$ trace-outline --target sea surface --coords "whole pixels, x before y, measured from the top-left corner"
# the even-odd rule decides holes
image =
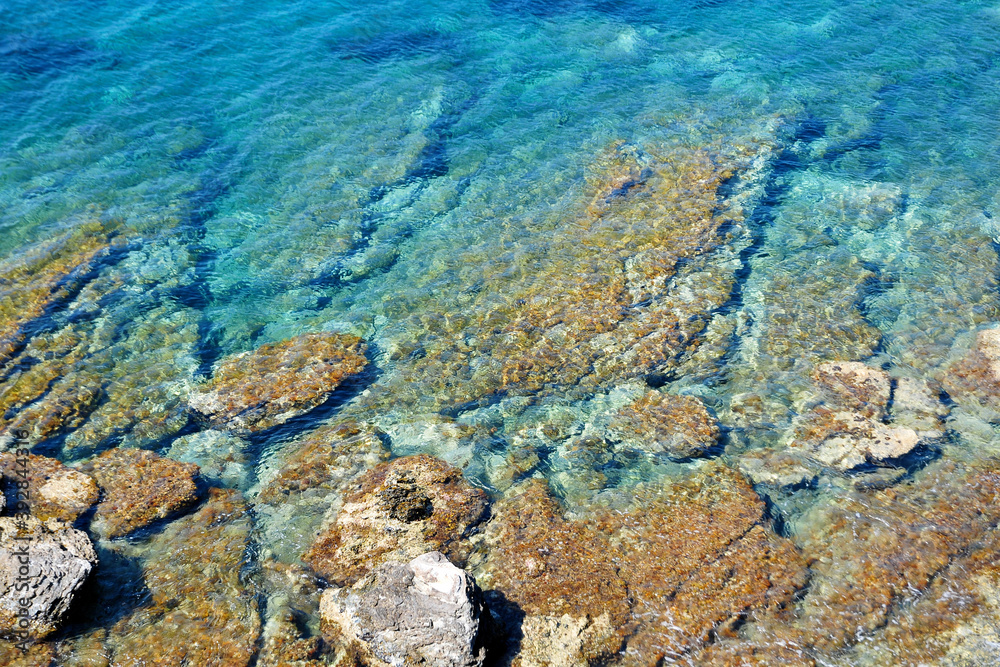
[[[984,0],[539,0],[386,2],[69,0],[0,4],[0,300],[0,331],[17,339],[0,375],[4,429],[30,410],[33,427],[70,381],[95,388],[58,427],[35,433],[35,452],[77,465],[112,447],[138,447],[200,463],[210,484],[240,490],[249,499],[313,429],[349,418],[378,427],[393,455],[431,453],[462,469],[468,480],[498,500],[524,479],[543,478],[568,511],[629,496],[630,490],[721,464],[748,476],[767,505],[768,527],[814,559],[834,539],[823,513],[887,491],[933,503],[950,478],[960,499],[970,471],[995,471],[1000,439],[990,388],[953,380],[982,332],[1000,323],[1000,4]],[[323,330],[358,335],[368,344],[369,370],[311,413],[229,445],[222,463],[201,434],[209,428],[187,409],[187,398],[228,355]],[[886,374],[893,394],[875,409],[875,422],[918,432],[920,443],[901,454],[846,465],[804,434],[826,395],[815,369],[825,362],[859,362]],[[993,522],[908,589],[893,589],[848,642],[805,650],[816,664],[909,664],[888,630],[917,618],[918,603],[954,575],[946,568],[992,536]],[[698,398],[720,430],[715,446],[685,456],[616,439],[607,420],[648,391]],[[60,298],[24,297],[18,266],[97,233],[115,237],[98,261],[66,278]],[[296,507],[296,519],[260,510],[247,561],[295,561],[329,508]],[[98,575],[121,589],[100,599],[108,628],[146,599],[139,572],[146,535],[124,546],[105,543]],[[943,638],[941,651],[923,664],[964,664],[961,651],[987,650],[960,635],[1000,637],[1000,590],[994,573],[967,616],[928,636]],[[852,582],[819,569],[791,606],[808,617],[812,597]],[[56,369],[43,390],[17,401],[9,393],[26,370],[47,362]],[[24,347],[64,334],[82,342],[62,365]],[[905,418],[900,387],[912,381],[925,401]],[[65,637],[91,636],[97,624],[76,619]],[[897,562],[899,541],[886,537],[886,561]],[[666,664],[698,661],[693,653],[665,657]],[[944,518],[929,531],[950,535]]]

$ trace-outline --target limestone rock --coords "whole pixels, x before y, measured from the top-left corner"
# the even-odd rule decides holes
[[[0,518],[0,633],[13,638],[17,630],[24,630],[26,634],[16,637],[34,640],[44,638],[55,630],[69,608],[74,596],[98,562],[97,556],[87,535],[56,520],[43,521],[28,515],[21,525],[13,518]],[[22,608],[27,608],[26,625],[17,617]],[[24,590],[20,590],[19,585],[29,584]]]
[[[96,479],[104,494],[95,514],[94,529],[108,539],[125,535],[192,506],[198,499],[198,488],[196,480],[199,471],[196,465],[173,461],[146,450],[128,449],[111,449],[85,464],[81,469]]]
[[[664,453],[671,457],[680,459],[699,456],[716,445],[720,434],[717,423],[698,398],[690,396],[677,396],[653,390],[624,407],[613,416],[608,426],[609,437],[634,448],[653,453]]]
[[[943,419],[948,413],[948,409],[937,396],[940,390],[934,391],[927,381],[909,377],[901,377],[896,380],[893,395],[892,412],[892,424],[912,428],[922,438],[940,438],[943,434]]]
[[[881,414],[890,398],[890,378],[886,372],[855,361],[831,362],[819,364],[814,372],[814,378],[818,384],[834,394],[839,399],[838,403],[847,408],[870,415]]]
[[[17,483],[25,481],[19,470],[27,473],[29,505],[31,515],[44,521],[53,518],[71,523],[98,501],[99,491],[98,486],[90,476],[66,466],[54,459],[30,454],[19,466],[18,459],[11,453],[0,454],[0,475],[7,500],[10,505],[16,504]]]
[[[912,451],[920,443],[920,436],[910,427],[885,423],[891,391],[889,374],[859,362],[830,362],[817,365],[813,375],[816,383],[825,399],[794,421],[789,438],[789,448],[799,454],[808,456],[825,465],[845,472],[866,463],[882,463],[896,459]]]
[[[380,563],[389,561],[404,562],[430,550],[440,550],[457,563],[464,564],[469,548],[466,538],[474,527],[486,518],[488,506],[486,494],[465,481],[460,470],[426,454],[399,458],[377,466],[357,479],[346,494],[343,506],[334,522],[323,531],[304,557],[320,575],[339,584],[354,582]]]
[[[190,404],[193,409],[207,418],[213,426],[238,430],[259,431],[285,422],[323,403],[346,378],[360,372],[367,365],[366,346],[358,336],[330,333],[313,333],[262,346],[256,350],[227,357],[220,362],[204,391],[191,396]]]
[[[794,453],[785,451],[777,452],[770,450],[761,450],[747,453],[739,458],[739,469],[756,484],[764,484],[778,488],[795,486],[808,483],[816,479],[816,473],[805,458]]]
[[[451,563],[439,552],[428,552],[404,564],[384,563],[349,589],[328,589],[323,595],[320,608],[323,621],[337,627],[345,640],[360,642],[361,654],[374,666],[433,665],[437,667],[481,667],[485,657],[482,595],[471,576]]]

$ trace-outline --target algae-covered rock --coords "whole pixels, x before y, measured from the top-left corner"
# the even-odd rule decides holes
[[[219,364],[203,391],[190,396],[190,406],[217,427],[258,431],[280,424],[321,404],[347,378],[360,372],[368,364],[365,357],[366,345],[358,336],[330,333],[315,333],[303,335],[225,358]]]
[[[54,632],[69,609],[75,595],[99,560],[90,541],[86,534],[54,519],[44,522],[30,515],[22,518],[0,518],[0,634],[18,640],[35,640],[44,638]]]
[[[132,449],[111,449],[81,466],[81,470],[92,476],[101,487],[102,497],[94,516],[94,529],[108,539],[122,536],[191,507],[198,499],[197,466],[170,460],[149,451]]]
[[[668,656],[676,658],[707,643],[711,637],[749,616],[785,607],[806,581],[805,563],[790,542],[774,534],[766,524],[763,504],[742,476],[714,463],[691,477],[676,483],[638,488],[627,505],[612,508],[588,507],[577,513],[580,518],[568,518],[541,482],[533,482],[495,507],[495,517],[486,528],[483,558],[474,571],[508,625],[519,623],[513,605],[527,615],[520,625],[522,654],[541,655],[555,646],[572,647],[572,654],[550,658],[557,664],[596,664],[622,654],[637,664],[654,664]]]
[[[680,459],[698,456],[717,445],[720,432],[717,423],[698,398],[689,396],[676,396],[653,390],[621,409],[612,418],[608,426],[609,437],[631,447],[651,453],[664,453],[671,457]]]
[[[321,576],[338,583],[352,583],[382,562],[404,562],[430,550],[442,551],[457,564],[464,564],[469,548],[467,540],[471,530],[486,518],[488,507],[486,493],[466,483],[460,470],[428,455],[415,455],[380,464],[356,480],[347,491],[343,506],[334,521],[322,532],[304,557]]]
[[[429,552],[403,564],[383,563],[349,589],[327,589],[323,595],[320,608],[324,623],[334,626],[341,640],[358,645],[358,651],[369,667],[382,667],[386,665],[433,665],[443,667],[481,667],[485,658],[486,615],[482,603],[482,593],[471,576],[451,563],[439,552]]]
[[[151,540],[143,566],[144,582],[149,591],[149,603],[118,622],[109,633],[109,644],[112,649],[112,664],[116,667],[175,667],[179,665],[197,665],[207,667],[244,667],[252,663],[261,629],[256,592],[241,574],[247,560],[251,522],[245,502],[237,491],[212,489],[206,502],[197,512],[172,523]]]
[[[90,476],[66,466],[54,459],[35,455],[19,458],[10,453],[2,453],[0,457],[0,483],[10,505],[15,506],[19,490],[26,491],[31,515],[44,521],[53,518],[72,523],[98,500],[99,494],[98,486]],[[26,482],[27,488],[18,486]]]

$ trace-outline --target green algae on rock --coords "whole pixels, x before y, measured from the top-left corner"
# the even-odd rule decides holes
[[[107,640],[112,652],[111,665],[115,667],[173,667],[186,664],[208,667],[245,667],[252,664],[262,626],[255,592],[241,576],[246,561],[252,522],[242,495],[235,491],[211,489],[205,503],[194,513],[173,522],[151,540],[143,566],[144,582],[150,593],[150,602],[114,625]]]
[[[125,449],[112,449],[84,464],[80,469],[93,477],[101,488],[102,496],[94,517],[94,530],[109,539],[129,534],[158,520],[163,519],[189,508],[197,501],[199,492],[197,482],[198,469],[196,465],[172,461],[147,450]]]
[[[190,397],[190,406],[217,427],[251,431],[263,430],[282,423],[323,403],[345,379],[360,372],[368,364],[365,357],[366,345],[358,336],[332,333],[310,333],[222,359],[204,390]]]
[[[465,481],[460,470],[427,454],[398,458],[376,466],[353,482],[344,497],[344,503],[333,522],[320,534],[303,558],[323,577],[338,584],[353,583],[382,562],[403,562],[428,551],[442,551],[457,564],[464,564],[470,548],[468,538],[471,531],[487,517],[488,506],[486,494]]]

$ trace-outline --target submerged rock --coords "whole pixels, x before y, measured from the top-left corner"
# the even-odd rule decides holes
[[[251,521],[242,496],[236,491],[212,489],[206,502],[197,512],[172,523],[150,541],[143,567],[145,584],[149,591],[149,602],[116,624],[108,636],[113,655],[111,663],[117,667],[175,667],[179,665],[197,665],[201,667],[245,667],[252,664],[261,628],[256,592],[241,574],[247,561]]]
[[[102,536],[109,539],[122,536],[191,507],[197,501],[199,493],[196,479],[199,471],[196,465],[176,462],[146,450],[126,449],[111,449],[83,465],[80,469],[95,478],[104,493],[95,513],[93,528]]]
[[[0,633],[9,638],[33,640],[41,639],[54,632],[69,608],[75,595],[99,560],[86,534],[54,519],[43,521],[28,515],[22,522],[13,518],[0,518]]]
[[[443,667],[481,667],[485,657],[484,640],[486,633],[482,594],[472,577],[454,565],[441,552],[428,552],[404,564],[384,563],[352,587],[344,589],[329,589],[323,594],[320,609],[324,623],[334,626],[342,641],[357,643],[359,653],[365,664],[373,666],[431,665]]]
[[[365,357],[366,345],[358,336],[330,333],[313,333],[262,346],[256,350],[233,355],[221,361],[203,392],[190,396],[190,405],[197,412],[205,416],[213,426],[232,429],[259,431],[280,424],[323,403],[346,378],[360,372],[368,364]]]
[[[486,528],[482,559],[474,570],[509,632],[522,635],[518,651],[527,664],[588,665],[623,655],[636,664],[654,664],[667,657],[676,659],[746,618],[783,608],[806,580],[805,563],[790,542],[775,535],[765,523],[764,504],[740,475],[713,463],[690,478],[672,485],[640,487],[623,507],[587,507],[577,519],[568,518],[542,482],[533,482],[495,507],[496,515]]]
[[[29,454],[19,465],[17,457],[10,453],[2,453],[0,457],[0,483],[11,507],[17,503],[17,484],[27,481],[28,502],[31,515],[44,521],[53,518],[72,524],[81,514],[85,512],[99,499],[99,488],[90,476],[66,466],[54,459]]]
[[[426,454],[399,458],[376,466],[353,483],[334,522],[322,532],[304,557],[320,575],[338,584],[354,582],[382,562],[403,562],[430,550],[441,550],[456,563],[464,564],[469,548],[467,539],[472,529],[486,518],[488,507],[486,493],[466,483],[460,470]]]
[[[886,372],[869,367],[859,362],[829,362],[818,365],[813,374],[824,400],[793,423],[789,446],[792,451],[807,455],[824,464],[842,471],[850,470],[866,463],[883,464],[911,452],[920,443],[920,437],[912,428],[885,423],[891,392],[890,378]]]
[[[631,447],[654,454],[664,453],[671,457],[680,459],[699,456],[717,445],[720,432],[716,422],[699,399],[691,396],[677,396],[653,390],[618,411],[612,418],[607,428],[609,437]]]
[[[347,422],[324,425],[285,445],[280,455],[268,461],[258,469],[259,489],[255,499],[255,511],[260,519],[258,525],[262,533],[263,557],[276,559],[287,564],[299,562],[301,556],[315,540],[328,512],[340,507],[344,493],[358,476],[389,458],[389,452],[382,440],[383,432],[367,423]]]

